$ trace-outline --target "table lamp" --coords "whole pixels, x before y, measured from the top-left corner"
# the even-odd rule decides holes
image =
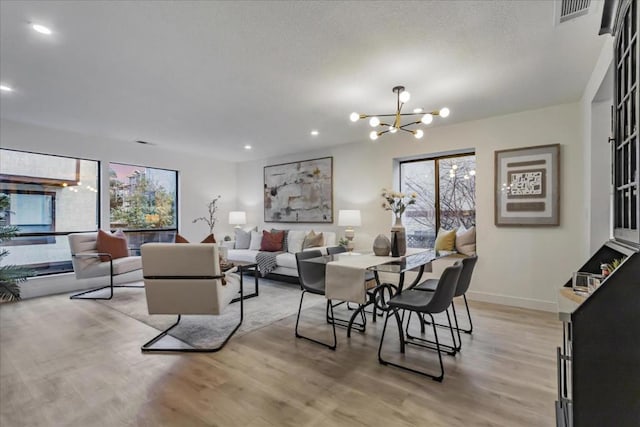
[[[241,226],[246,224],[246,212],[242,211],[231,211],[229,214],[229,224],[235,225],[235,227],[233,228],[239,229]]]
[[[361,217],[360,210],[339,210],[338,225],[347,227],[345,230],[345,237],[349,242],[347,248],[349,251],[353,250],[353,246],[352,242],[355,235],[355,233],[352,227],[361,225]]]

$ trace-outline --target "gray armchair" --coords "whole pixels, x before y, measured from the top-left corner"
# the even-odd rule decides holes
[[[119,287],[129,287],[142,288],[142,286],[132,285],[114,285],[114,276],[120,275],[142,269],[141,256],[131,256],[122,258],[112,259],[111,255],[107,253],[99,253],[97,249],[97,232],[89,232],[87,233],[77,233],[69,234],[68,238],[71,255],[72,264],[76,278],[81,279],[109,276],[109,284],[101,287],[95,288],[72,295],[72,299],[110,300],[113,296],[113,289]],[[90,295],[109,287],[109,296],[94,296]],[[109,261],[102,261],[101,257],[108,257]]]
[[[220,269],[218,247],[213,244],[199,244],[148,243],[141,246],[142,261],[146,296],[149,314],[172,314],[179,315],[175,323],[142,346],[142,352],[162,351],[201,352],[215,352],[221,350],[242,324],[243,318],[243,292],[240,278],[235,272],[235,268],[224,273]],[[182,315],[219,315],[234,299],[240,293],[240,312],[239,321],[219,346],[210,348],[164,348],[153,345],[167,335],[169,331],[179,324]]]

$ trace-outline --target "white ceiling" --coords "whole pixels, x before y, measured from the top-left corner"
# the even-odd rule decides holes
[[[255,159],[368,139],[368,124],[348,121],[351,111],[392,114],[396,103],[391,88],[401,83],[413,94],[405,109],[450,107],[450,118],[433,122],[436,126],[579,100],[606,36],[597,36],[603,4],[594,0],[589,14],[558,26],[554,22],[555,1],[478,1],[358,2],[316,1],[200,2],[0,1],[0,81],[13,86],[16,92],[0,94],[0,117],[128,141],[145,140],[165,147],[245,160]],[[55,33],[49,38],[30,30],[28,22],[37,22],[51,27]],[[311,128],[321,131],[318,137],[309,136]],[[255,147],[250,153],[242,149],[246,143]],[[422,143],[428,144],[428,129]]]

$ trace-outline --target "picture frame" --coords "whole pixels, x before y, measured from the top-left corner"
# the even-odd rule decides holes
[[[560,144],[551,144],[529,147],[501,150],[495,151],[495,167],[494,176],[495,202],[494,217],[496,226],[560,226]]]
[[[333,157],[325,157],[315,159],[272,165],[264,167],[264,222],[290,223],[333,223]]]

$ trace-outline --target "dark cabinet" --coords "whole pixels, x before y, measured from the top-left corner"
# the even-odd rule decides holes
[[[565,427],[598,427],[602,426],[631,427],[640,427],[640,255],[635,248],[621,245],[612,240],[601,247],[578,271],[599,273],[601,263],[623,258],[622,264],[610,274],[594,292],[582,301],[575,297],[569,280],[560,294],[560,317],[563,322],[564,345],[558,349],[558,400],[556,405],[557,425]],[[561,307],[564,297],[573,298],[574,304],[568,309]]]

